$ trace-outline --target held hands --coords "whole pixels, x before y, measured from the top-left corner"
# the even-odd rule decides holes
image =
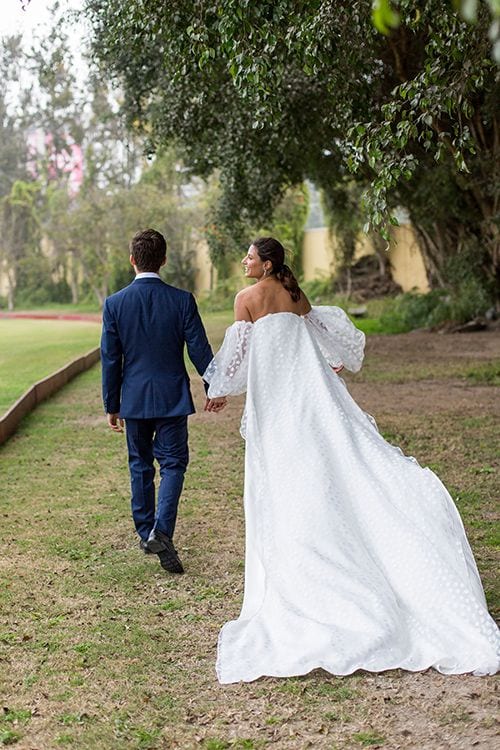
[[[207,398],[204,409],[206,411],[217,413],[223,410],[227,404],[227,398],[223,396],[224,397]]]
[[[339,373],[344,369],[344,365],[343,364],[338,367],[331,366],[331,368],[335,373]]]
[[[118,433],[123,433],[124,431],[123,426],[124,428],[124,420],[120,418],[118,413],[107,413],[107,422],[109,427],[114,431]]]

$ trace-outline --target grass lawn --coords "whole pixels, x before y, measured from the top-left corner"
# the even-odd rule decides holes
[[[493,678],[392,672],[336,678],[319,671],[305,677],[285,679],[265,678],[250,684],[218,686],[214,671],[217,636],[222,623],[238,615],[243,593],[244,527],[242,503],[244,445],[237,432],[243,399],[231,399],[228,409],[216,416],[198,412],[190,421],[191,460],[180,509],[176,541],[187,572],[179,578],[162,571],[155,556],[144,556],[138,549],[130,518],[128,477],[124,438],[106,429],[100,399],[100,373],[97,367],[82,375],[26,418],[13,438],[0,449],[0,688],[3,710],[0,720],[0,743],[24,750],[54,750],[65,747],[81,750],[259,750],[272,747],[281,750],[353,750],[364,747],[467,750],[479,741],[482,748],[494,747],[496,705]],[[375,413],[386,436],[435,469],[457,498],[491,605],[495,609],[495,540],[493,534],[499,458],[495,443],[495,422],[489,404],[493,403],[494,386],[448,381],[442,368],[446,340],[436,338],[436,357],[428,356],[424,366],[431,371],[435,360],[434,406],[419,398],[420,415],[405,405],[420,382],[407,367],[402,386],[391,382],[389,363],[424,345],[411,337],[381,337],[369,345],[373,378],[354,380],[349,387],[364,396],[363,407]],[[231,314],[223,313],[205,316],[213,344],[218,345]],[[473,413],[442,402],[462,387],[475,405]],[[197,377],[192,380],[198,407],[203,403],[203,391]],[[463,377],[473,357],[463,362]]]
[[[100,327],[97,323],[50,320],[0,319],[0,416],[34,383],[45,377],[80,355],[99,345]]]

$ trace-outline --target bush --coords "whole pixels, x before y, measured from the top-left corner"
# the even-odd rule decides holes
[[[487,290],[478,278],[470,277],[461,282],[454,290],[434,290],[426,294],[408,293],[397,296],[392,302],[388,301],[387,305],[381,316],[381,324],[400,328],[401,332],[422,328],[438,327],[446,323],[462,324],[476,317],[483,315],[492,305],[491,298]]]
[[[492,300],[489,291],[479,279],[471,277],[466,279],[460,284],[456,294],[452,295],[450,301],[450,317],[459,323],[463,323],[476,317],[484,315],[488,309],[492,308]]]
[[[411,292],[399,295],[392,300],[388,302],[381,314],[380,318],[383,325],[389,325],[399,329],[400,332],[404,332],[414,329],[429,326],[429,318],[434,310],[442,303],[442,298],[446,298],[447,293],[441,290],[437,290],[424,294],[420,294]]]
[[[334,288],[334,277],[322,277],[322,278],[300,283],[301,288],[304,292],[311,303],[316,305],[321,304],[332,304],[335,297]]]
[[[245,283],[241,276],[233,276],[226,279],[220,280],[215,288],[209,292],[205,292],[198,300],[199,307],[202,312],[216,312],[230,310],[233,308],[235,294],[244,287]]]
[[[32,309],[45,306],[51,303],[60,303],[67,304],[71,302],[71,291],[67,283],[63,280],[56,282],[45,280],[41,280],[40,286],[32,286],[21,288],[16,292],[15,299],[15,304],[16,308]]]

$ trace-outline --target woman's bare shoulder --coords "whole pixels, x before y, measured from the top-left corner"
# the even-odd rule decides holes
[[[255,285],[245,287],[238,291],[235,297],[235,301],[237,299],[242,299],[250,295]]]
[[[253,322],[253,317],[248,305],[251,301],[252,297],[250,293],[253,287],[246,287],[238,292],[235,297],[234,304],[234,313],[236,321],[243,320]]]

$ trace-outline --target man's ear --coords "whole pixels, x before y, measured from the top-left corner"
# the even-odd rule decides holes
[[[130,264],[133,266],[135,265],[135,262],[133,257],[131,253],[131,255],[129,257]]]
[[[167,261],[167,258],[166,255],[160,266],[161,267],[165,265]]]

